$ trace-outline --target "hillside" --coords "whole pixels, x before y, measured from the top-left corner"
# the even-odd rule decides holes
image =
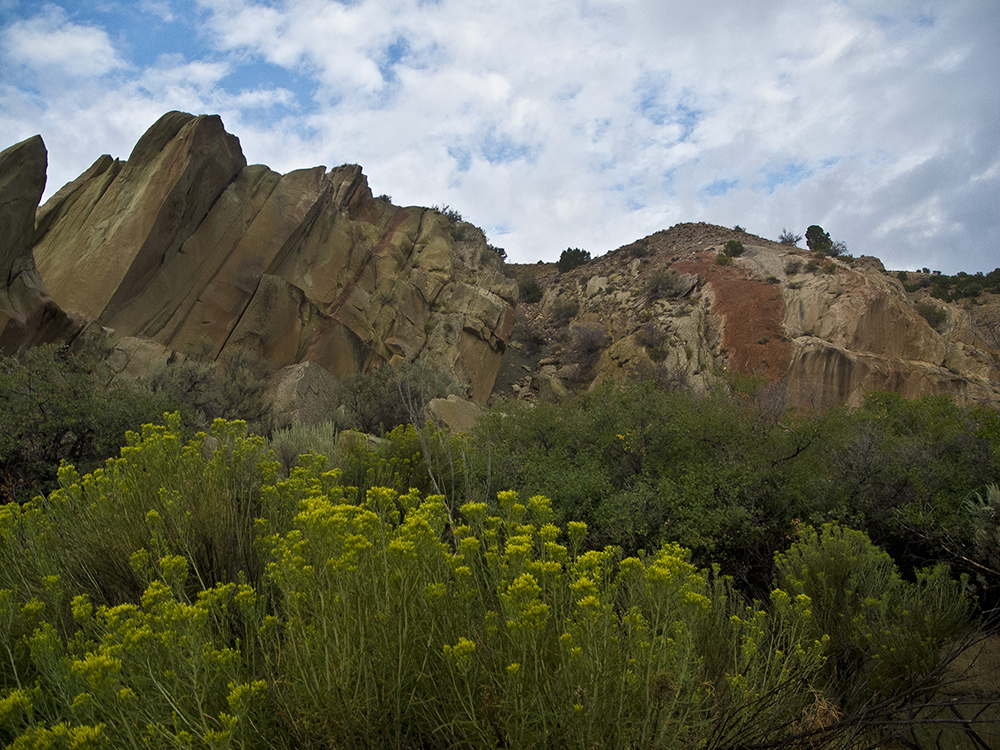
[[[989,335],[998,308],[991,299],[970,309],[929,298],[926,288],[910,294],[894,273],[887,272],[875,257],[816,258],[809,251],[731,229],[705,224],[681,224],[620,248],[561,275],[554,264],[520,265],[513,269],[523,289],[536,282],[541,294],[539,302],[519,305],[513,346],[507,351],[497,391],[527,397],[557,397],[608,378],[653,377],[668,386],[703,391],[734,373],[767,379],[769,397],[780,405],[821,411],[839,404],[856,404],[871,390],[890,390],[911,398],[930,393],[952,393],[963,403],[1000,401],[1000,355]],[[745,249],[726,266],[717,262],[727,241],[739,241]],[[935,328],[917,310],[921,301],[941,312]]]
[[[840,404],[857,404],[868,390],[889,390],[908,397],[949,392],[961,402],[1000,402],[1000,317],[989,293],[971,307],[929,298],[935,279],[917,274],[906,284],[873,257],[815,258],[809,251],[707,223],[675,225],[561,274],[554,264],[506,265],[479,229],[449,211],[393,205],[386,196],[373,197],[360,166],[314,167],[281,175],[262,165],[247,165],[238,141],[217,117],[171,112],[154,124],[124,161],[106,155],[39,207],[48,157],[41,137],[31,138],[0,153],[0,272],[0,351],[8,353],[46,341],[67,341],[104,359],[110,382],[143,376],[155,368],[196,356],[221,363],[236,351],[248,351],[277,368],[272,393],[326,389],[336,379],[388,365],[421,364],[446,373],[465,397],[482,404],[493,394],[554,400],[607,379],[654,378],[664,386],[703,392],[734,374],[759,377],[773,406],[822,411]],[[743,254],[718,261],[727,242],[741,242]],[[518,285],[539,297],[518,301]]]

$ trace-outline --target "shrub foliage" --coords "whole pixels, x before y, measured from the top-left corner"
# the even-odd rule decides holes
[[[184,442],[176,417],[165,427],[149,427],[101,471],[82,477],[66,466],[59,490],[24,507],[0,507],[0,681],[0,739],[8,747],[519,747],[722,747],[789,744],[832,745],[858,728],[850,721],[817,728],[806,719],[834,704],[883,716],[886,726],[912,708],[901,685],[920,684],[932,652],[966,625],[960,590],[938,569],[910,584],[897,576],[867,541],[834,526],[803,535],[778,564],[784,576],[762,601],[743,601],[723,575],[697,567],[684,547],[670,542],[637,556],[613,546],[594,549],[584,522],[559,523],[549,499],[507,491],[451,510],[440,496],[375,486],[361,493],[320,455],[302,461],[284,480],[242,423],[216,422],[212,432]],[[840,670],[840,654],[890,654],[888,666],[863,659],[856,678]],[[102,555],[121,577],[88,575]],[[831,587],[843,570],[856,595]],[[832,539],[845,548],[841,556],[826,554]]]
[[[591,256],[590,252],[579,248],[568,248],[561,253],[557,266],[559,272],[564,273],[586,264],[591,260]]]

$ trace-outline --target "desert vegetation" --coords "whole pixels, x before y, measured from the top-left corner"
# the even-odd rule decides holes
[[[775,410],[766,384],[745,376],[702,396],[658,389],[650,382],[605,385],[561,404],[499,403],[467,437],[442,433],[411,410],[408,424],[379,421],[380,439],[341,431],[351,420],[258,437],[241,421],[218,419],[208,426],[181,410],[93,448],[87,470],[64,462],[51,489],[0,507],[0,742],[9,747],[477,748],[482,747],[893,747],[962,747],[990,741],[997,710],[985,697],[941,698],[998,597],[1000,530],[1000,418],[992,408],[958,406],[944,396],[910,400],[876,392],[858,409],[803,416]],[[361,402],[428,391],[436,381],[426,373],[377,374],[345,386]],[[94,383],[42,399],[47,414],[61,402],[106,397]],[[149,393],[139,395],[120,426],[146,421]],[[4,375],[19,383],[32,359],[9,360]],[[63,446],[84,429],[74,424],[46,439]],[[66,378],[56,366],[35,374],[43,381]],[[599,349],[601,332],[575,331]],[[642,339],[654,347],[663,333],[650,328]],[[21,456],[6,442],[0,460]]]
[[[564,273],[586,264],[591,260],[591,255],[588,251],[578,248],[568,248],[561,253],[557,264],[558,272]]]

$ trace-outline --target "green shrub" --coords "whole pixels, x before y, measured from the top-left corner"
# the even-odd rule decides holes
[[[683,285],[677,272],[671,269],[662,269],[654,272],[645,286],[643,293],[652,300],[664,298],[670,299],[679,296],[683,288]]]
[[[280,463],[285,477],[297,464],[300,456],[311,453],[319,454],[331,457],[336,455],[337,438],[339,432],[335,421],[329,420],[320,424],[312,425],[296,422],[286,429],[274,431],[266,443],[266,448],[274,453],[276,460]]]
[[[731,257],[736,257],[740,256],[744,253],[745,249],[741,241],[737,240],[730,240],[725,243],[724,250],[724,255]]]
[[[798,235],[791,231],[784,228],[783,229],[778,239],[779,244],[784,244],[794,246],[796,246],[798,242],[802,240],[802,235]]]
[[[431,210],[441,214],[452,224],[462,223],[464,220],[462,214],[458,211],[446,204],[444,205],[434,205]]]
[[[833,243],[830,237],[829,233],[825,232],[819,225],[812,225],[807,228],[805,235],[808,249],[818,255],[828,255],[833,247]]]
[[[813,638],[828,636],[826,678],[831,691],[845,707],[854,708],[877,701],[882,693],[897,691],[932,671],[938,663],[941,648],[970,626],[968,603],[963,594],[963,584],[951,579],[946,565],[918,572],[915,583],[906,581],[899,574],[889,555],[873,545],[864,533],[828,523],[818,532],[810,526],[802,530],[789,551],[776,557],[777,585],[794,597],[806,597],[813,611]]]
[[[970,541],[964,546],[973,562],[974,572],[979,579],[982,586],[995,588],[1000,580],[1000,488],[995,483],[986,487],[983,494],[977,493],[965,503],[964,514],[966,520],[964,537]]]
[[[554,321],[558,324],[565,325],[574,317],[579,313],[580,306],[578,300],[561,297],[554,302],[551,313]]]
[[[575,324],[570,331],[570,353],[572,361],[580,366],[580,377],[584,379],[600,357],[601,352],[611,344],[611,339],[603,325],[591,323]]]
[[[512,340],[522,345],[522,353],[528,356],[532,356],[540,351],[547,341],[544,330],[535,320],[518,311]]]
[[[947,319],[947,313],[945,309],[931,303],[923,301],[916,302],[916,310],[934,330],[938,330]]]
[[[142,385],[157,395],[184,406],[189,411],[199,415],[201,426],[211,425],[216,419],[244,420],[258,433],[270,431],[270,405],[265,396],[269,377],[274,373],[274,365],[243,346],[227,350],[216,362],[209,352],[196,350],[183,360],[158,365]]]
[[[724,266],[728,266],[732,264],[732,256],[723,253],[719,253],[716,257],[715,261],[717,265]]]
[[[591,260],[591,256],[589,252],[578,248],[569,248],[561,253],[557,266],[560,273],[565,273],[587,263]]]
[[[533,274],[525,274],[519,281],[519,288],[521,301],[528,304],[533,304],[541,301],[543,294],[542,290]]]
[[[412,363],[403,363],[395,367],[387,363],[366,373],[357,373],[344,378],[338,398],[343,408],[345,427],[351,427],[370,434],[379,434],[410,423],[423,424],[426,420],[425,408],[430,399],[446,397],[456,391],[456,384],[446,371],[433,368],[422,359]]]
[[[636,332],[636,342],[643,347],[661,347],[667,342],[667,334],[659,324],[655,321],[648,321]]]
[[[864,538],[835,528],[803,535],[778,562],[783,584],[763,603],[742,601],[726,577],[696,567],[684,547],[668,543],[631,557],[614,547],[594,549],[584,522],[559,523],[550,499],[507,492],[451,510],[441,497],[374,487],[361,494],[322,458],[306,459],[283,480],[242,424],[217,423],[212,434],[183,442],[176,417],[166,429],[150,427],[102,472],[80,477],[67,466],[62,490],[45,500],[0,509],[0,742],[9,747],[442,747],[528,747],[835,746],[884,717],[864,705],[851,715],[852,700],[877,692],[893,720],[915,712],[905,689],[930,665],[937,644],[962,632],[966,606],[959,587],[938,569],[905,583]],[[135,579],[114,594],[96,587],[86,568],[102,553]],[[603,446],[620,465],[654,447],[653,435],[616,434]],[[617,407],[604,392],[591,402],[606,430]],[[584,450],[592,449],[577,419],[561,428]],[[844,719],[817,729],[807,718],[829,708]],[[626,517],[645,500],[638,485],[618,515]],[[703,412],[681,428],[707,421]]]
[[[164,395],[118,387],[101,389],[85,363],[58,345],[44,345],[27,350],[18,356],[0,359],[0,390],[4,400],[0,415],[0,502],[23,502],[57,487],[57,471],[61,461],[71,461],[87,471],[100,466],[124,444],[127,431],[139,429],[142,424],[160,419],[165,411],[176,407],[176,402]]]
[[[791,258],[786,263],[784,269],[786,274],[791,275],[795,275],[801,270],[802,266],[801,260],[797,258]]]

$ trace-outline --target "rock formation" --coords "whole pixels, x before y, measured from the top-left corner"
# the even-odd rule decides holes
[[[125,162],[105,155],[38,209],[45,182],[46,152],[39,136],[0,152],[0,353],[60,338],[101,354],[107,382],[135,377],[189,354],[222,360],[236,348],[248,348],[275,364],[270,393],[283,423],[328,410],[331,380],[391,363],[420,361],[449,373],[469,398],[482,405],[498,385],[523,397],[559,399],[605,378],[652,376],[667,386],[704,391],[734,372],[766,378],[775,401],[808,410],[858,403],[869,390],[892,390],[909,397],[948,392],[963,401],[1000,403],[1000,353],[977,337],[967,310],[952,304],[937,331],[915,310],[914,297],[873,258],[816,259],[805,250],[707,224],[678,224],[560,275],[552,264],[514,267],[521,276],[534,275],[543,292],[540,302],[520,305],[514,346],[506,346],[514,333],[517,282],[505,276],[501,260],[477,227],[432,209],[398,206],[372,195],[360,166],[314,167],[281,175],[262,165],[247,165],[237,138],[226,132],[219,117],[169,112],[152,126]],[[726,264],[716,262],[727,240],[740,239],[746,251]]]
[[[112,331],[107,346],[125,338],[144,339],[176,353],[198,349],[200,356],[222,357],[231,347],[248,347],[280,368],[312,361],[339,378],[389,362],[422,360],[448,371],[476,402],[487,400],[513,323],[516,284],[503,275],[501,262],[479,229],[426,208],[401,208],[373,197],[359,166],[313,167],[281,175],[262,165],[247,166],[237,138],[226,132],[219,117],[170,112],[149,128],[125,163],[106,155],[39,208],[32,250],[43,287],[61,307]],[[37,206],[40,188],[22,200]]]
[[[34,232],[36,208],[43,193],[46,181],[47,153],[41,138],[36,136],[0,152],[0,352],[11,352],[30,346],[63,338],[78,327],[82,322],[66,315],[47,293],[32,256],[32,240]]]
[[[561,276],[553,267],[519,266],[519,275],[533,275],[544,292],[540,303],[519,307],[520,329],[505,359],[521,361],[518,367],[505,367],[501,385],[524,397],[558,398],[570,389],[594,384],[605,378],[656,377],[666,385],[704,391],[733,372],[764,377],[771,385],[769,395],[783,404],[805,410],[825,410],[841,404],[857,405],[872,390],[896,391],[909,398],[938,393],[952,393],[962,402],[1000,403],[1000,353],[973,335],[968,312],[957,305],[941,304],[947,311],[947,322],[937,331],[916,311],[913,298],[876,258],[815,258],[807,251],[725,228],[703,224],[682,224],[602,256]],[[582,358],[575,332],[583,324],[602,326],[609,339],[582,385],[578,370],[568,368]],[[548,329],[545,338],[555,343],[531,360],[522,354],[523,330]],[[740,239],[746,251],[727,265],[716,263],[726,241]],[[556,312],[568,304],[579,308],[560,335]]]

